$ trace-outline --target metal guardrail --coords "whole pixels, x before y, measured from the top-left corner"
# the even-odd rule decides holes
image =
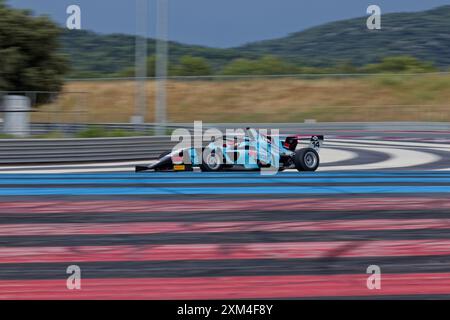
[[[176,143],[171,141],[170,136],[156,136],[150,137],[104,138],[76,139],[0,139],[0,164],[26,164],[49,163],[67,163],[113,161],[146,160],[157,158],[161,153],[174,147]],[[450,134],[450,123],[306,123],[298,124],[205,124],[203,128],[215,127],[219,129],[230,128],[244,128],[248,126],[258,128],[279,128],[281,134],[313,134],[336,135],[341,134],[359,136],[378,134],[410,137],[414,135],[422,137],[436,137],[437,133]],[[192,128],[192,124],[171,124],[168,128]],[[133,125],[123,124],[111,124],[114,128],[131,129]],[[152,129],[152,124],[147,126]]]
[[[0,140],[0,164],[64,163],[89,162],[112,161],[143,160],[154,159],[158,157],[161,153],[172,148],[176,144],[170,141],[170,137],[137,137],[133,138],[116,138],[94,139],[34,139],[24,140],[20,139],[4,140]]]
[[[258,124],[246,123],[227,123],[217,124],[203,123],[203,129],[216,128],[221,130],[230,129],[251,127],[256,128],[278,128],[283,133],[303,133],[310,130],[314,131],[319,130],[325,134],[330,134],[341,131],[383,131],[392,130],[415,131],[450,131],[450,123],[446,122],[436,122],[432,123],[424,122],[396,122],[374,123],[368,122],[324,123],[307,122],[303,123],[262,123]],[[74,134],[90,127],[100,127],[109,130],[135,131],[137,128],[139,132],[150,132],[159,126],[155,124],[143,124],[138,126],[127,123],[71,124],[33,123],[31,127],[32,134],[43,134],[54,131],[59,131],[68,134]],[[184,128],[189,130],[193,129],[193,123],[173,123],[164,125],[167,129],[171,130],[179,128]]]

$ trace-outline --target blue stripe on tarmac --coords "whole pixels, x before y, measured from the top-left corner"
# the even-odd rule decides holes
[[[70,196],[101,195],[238,195],[242,194],[247,195],[293,194],[324,194],[328,195],[333,194],[394,194],[398,193],[402,194],[413,193],[450,193],[450,186],[341,186],[325,187],[317,186],[309,187],[288,186],[271,187],[224,187],[184,188],[180,188],[130,187],[106,188],[4,188],[0,188],[0,196],[45,196],[49,195]]]
[[[103,179],[119,179],[128,178],[132,179],[141,178],[150,178],[148,179],[159,178],[169,179],[176,178],[238,178],[261,177],[306,177],[310,178],[339,177],[343,176],[348,177],[358,177],[362,176],[371,177],[396,177],[403,176],[426,177],[450,177],[450,172],[422,171],[403,171],[375,172],[317,172],[311,173],[303,172],[299,173],[295,172],[285,172],[279,173],[275,176],[263,176],[258,172],[244,172],[206,173],[194,172],[188,173],[184,172],[176,173],[142,173],[138,174],[129,172],[117,173],[83,173],[71,174],[59,173],[37,174],[16,174],[0,173],[0,182],[6,179]]]
[[[422,177],[406,178],[369,178],[365,177],[355,178],[323,178],[319,177],[315,178],[305,177],[285,177],[277,176],[269,178],[262,176],[254,176],[245,178],[231,178],[219,180],[212,177],[205,177],[201,179],[183,178],[179,177],[178,179],[146,178],[135,177],[134,179],[127,178],[119,179],[103,179],[99,178],[83,179],[27,179],[0,179],[0,184],[9,185],[40,185],[59,184],[66,185],[89,184],[93,185],[104,184],[158,184],[162,185],[179,184],[251,184],[274,183],[309,183],[313,184],[340,183],[450,183],[450,177],[446,178],[426,178]]]

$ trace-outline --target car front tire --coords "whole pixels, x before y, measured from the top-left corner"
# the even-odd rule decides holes
[[[202,164],[200,166],[201,171],[204,172],[217,172],[222,170],[224,166],[223,163],[223,156],[221,160],[221,158],[219,154],[214,152],[209,152],[211,153],[206,154],[202,160]]]

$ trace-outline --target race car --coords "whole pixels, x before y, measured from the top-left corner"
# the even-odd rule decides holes
[[[244,139],[237,139],[224,137],[220,142],[212,141],[206,147],[198,148],[188,148],[164,152],[155,163],[147,166],[136,166],[136,172],[153,171],[193,171],[196,166],[203,172],[215,172],[229,170],[260,170],[264,168],[274,168],[278,171],[283,171],[287,169],[296,169],[300,171],[316,171],[320,164],[319,152],[324,142],[324,136],[316,135],[306,138],[309,145],[301,149],[302,142],[306,141],[303,136],[289,136],[284,139],[261,134],[256,129],[246,128]]]

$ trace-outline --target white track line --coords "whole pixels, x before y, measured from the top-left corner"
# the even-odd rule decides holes
[[[325,167],[318,170],[323,171],[333,171],[356,170],[388,169],[399,168],[405,168],[412,167],[429,164],[441,160],[441,157],[436,155],[420,151],[410,150],[405,149],[385,148],[377,148],[376,150],[389,155],[389,159],[387,160],[376,163],[356,165],[344,166]],[[355,149],[365,150],[365,147],[355,147]]]
[[[358,154],[355,152],[345,150],[341,150],[332,148],[328,148],[324,147],[320,152],[320,159],[321,164],[327,164],[339,162],[352,160],[357,158]]]
[[[328,149],[327,144],[321,151],[321,163],[326,164],[330,164],[338,162],[351,160],[358,157],[357,152],[345,150],[340,150],[339,147],[347,147],[355,150],[368,151],[377,151],[388,155],[389,159],[381,162],[368,164],[341,166],[322,167],[318,171],[337,171],[383,169],[406,168],[429,164],[435,162],[440,161],[442,157],[423,151],[412,150],[417,147],[426,148],[432,150],[450,151],[450,145],[443,144],[435,145],[423,143],[382,141],[371,141],[379,145],[370,144],[365,140],[347,140],[333,139],[329,140]],[[150,164],[150,161],[132,161],[128,162],[119,162],[109,163],[60,165],[26,166],[0,167],[0,175],[1,174],[16,174],[24,173],[29,174],[52,173],[83,173],[106,172],[113,172],[134,171],[134,166],[142,164]],[[439,169],[439,171],[448,171],[449,169]],[[12,170],[10,171],[1,171],[2,170]]]
[[[152,161],[139,161],[135,162],[129,162],[107,163],[91,164],[69,165],[59,165],[65,169],[58,169],[58,166],[42,165],[44,166],[28,166],[0,167],[0,173],[8,174],[27,173],[78,173],[107,172],[134,171],[134,166],[142,164],[142,165],[150,164]],[[321,155],[323,158],[322,163],[331,163],[351,160],[357,158],[357,153],[344,150],[334,149],[329,148],[321,150]],[[9,171],[1,171],[1,170],[11,169]]]
[[[60,169],[56,169],[36,170],[31,170],[23,169],[25,170],[6,171],[0,172],[0,175],[5,174],[49,174],[72,173],[97,173],[120,172],[130,172],[135,170],[134,165],[129,167],[111,168],[97,168],[87,169],[89,168],[83,169]]]
[[[421,147],[436,149],[450,149],[450,144],[440,144],[409,142],[401,142],[385,141],[375,140],[371,141],[361,140],[356,140],[350,139],[346,140],[336,139],[331,139],[327,141],[332,144],[339,143],[351,144],[355,143],[355,145],[362,146],[372,147],[378,145],[394,146],[403,147],[401,146],[410,147],[418,147],[423,148]]]
[[[13,169],[44,169],[48,168],[49,169],[53,169],[56,167],[64,167],[78,169],[76,168],[80,168],[105,167],[124,166],[139,165],[149,164],[149,161],[128,161],[126,162],[109,162],[103,163],[73,164],[63,164],[55,166],[56,165],[50,165],[28,166],[27,165],[21,166],[6,166],[0,167],[0,170]]]

